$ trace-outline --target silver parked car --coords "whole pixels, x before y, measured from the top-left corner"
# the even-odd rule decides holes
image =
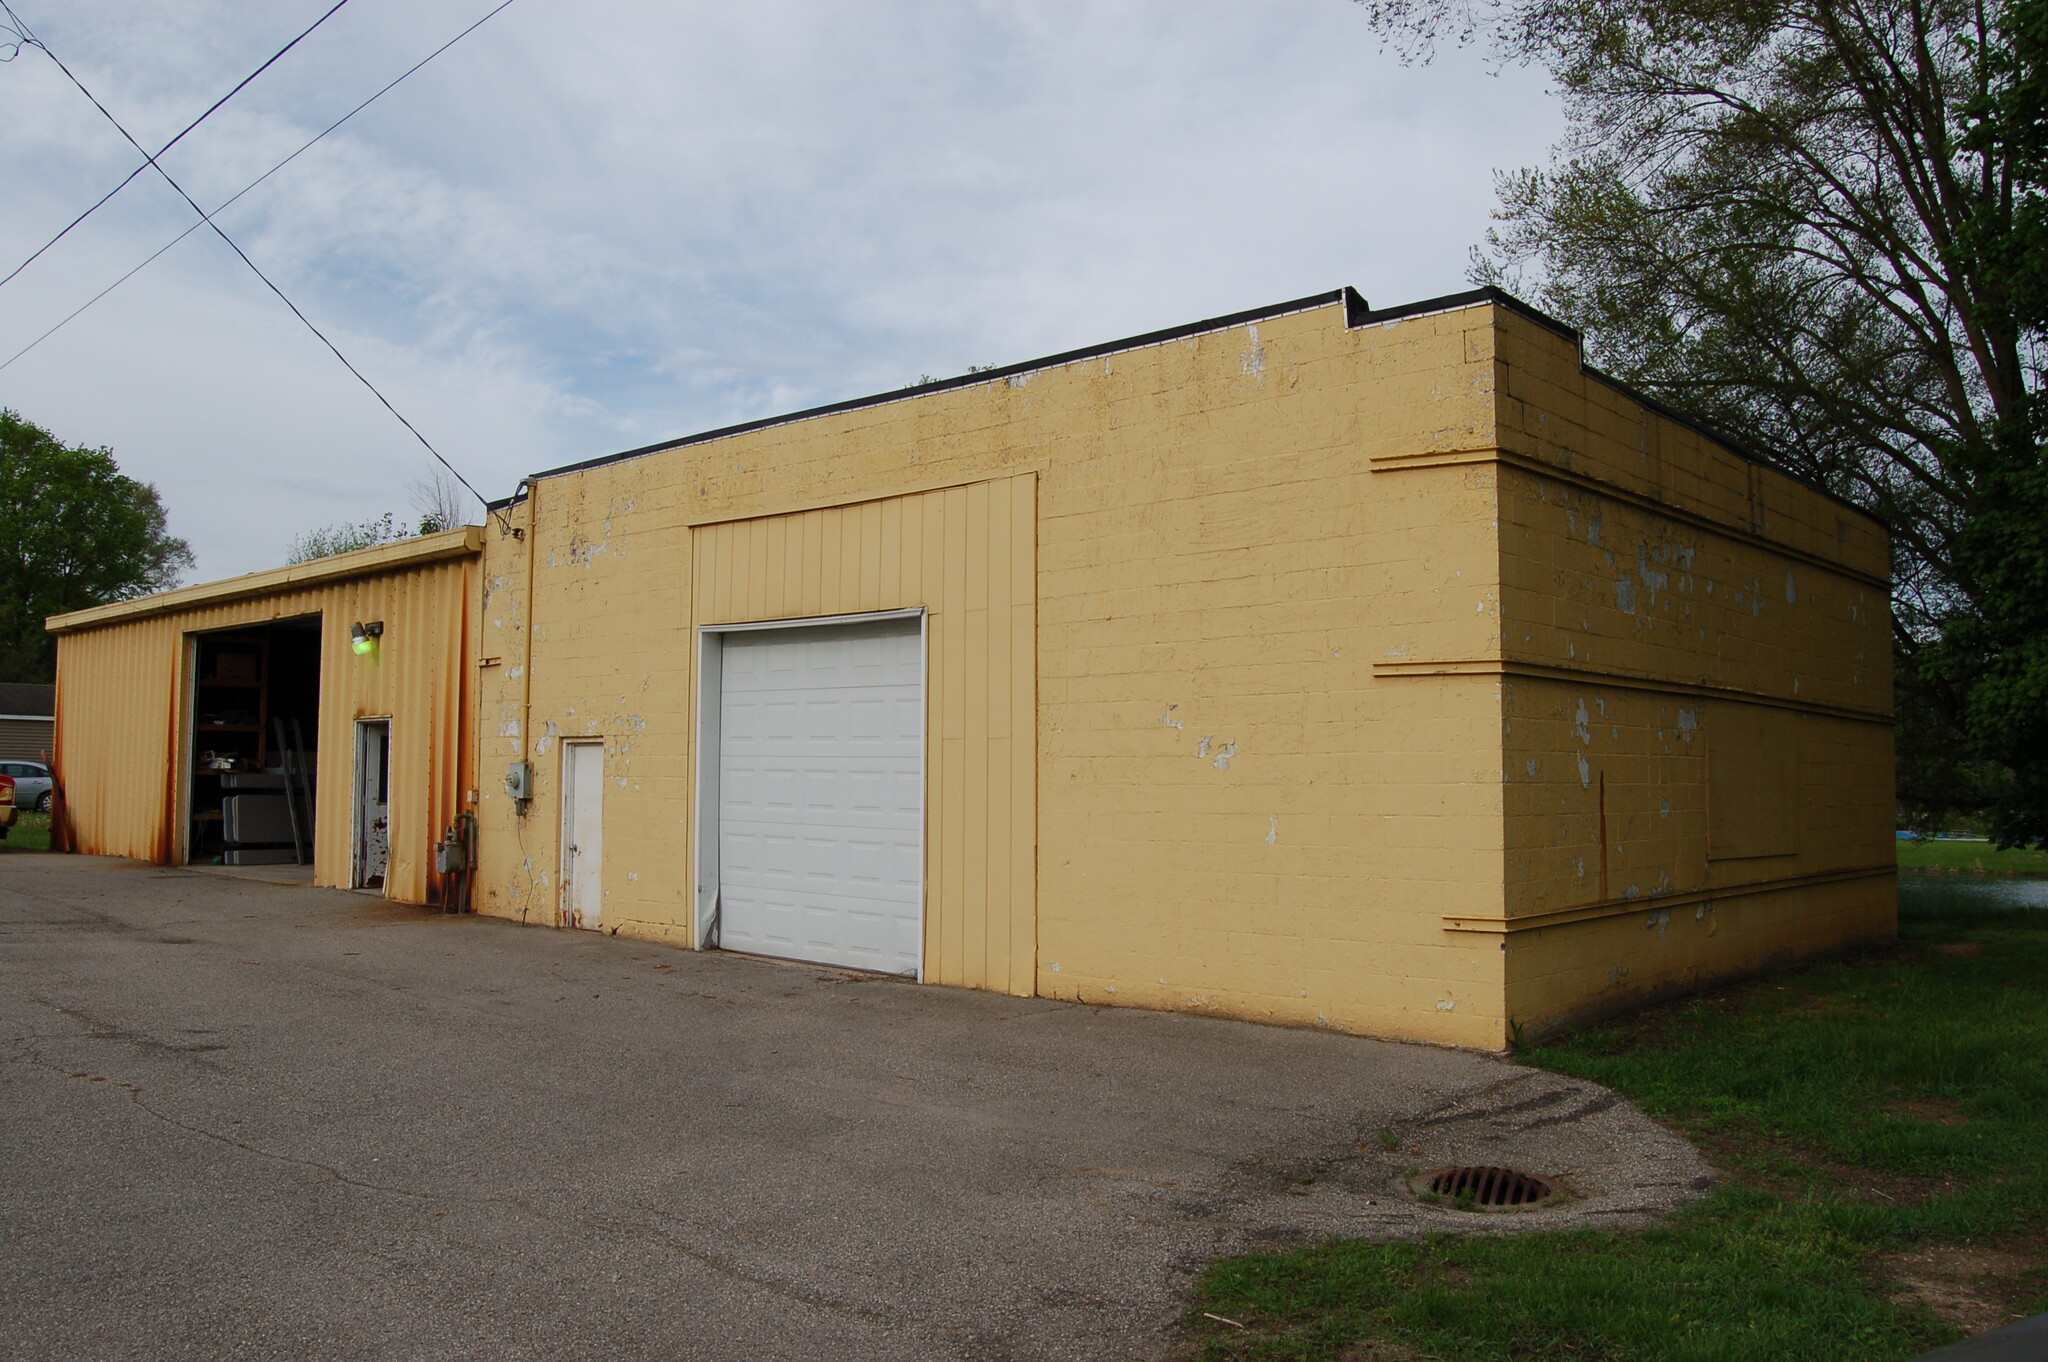
[[[41,763],[17,760],[0,760],[0,773],[14,777],[16,805],[21,809],[47,812],[51,808],[53,779],[49,768]]]

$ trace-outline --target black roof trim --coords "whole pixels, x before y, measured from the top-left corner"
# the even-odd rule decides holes
[[[1359,325],[1358,315],[1370,315],[1363,299],[1349,286],[1323,293],[955,377],[769,417],[668,440],[535,473],[527,481],[583,471],[638,457],[703,443],[761,429],[1001,379],[1028,372],[1179,339],[1342,302],[1347,306],[1347,325]],[[494,510],[518,502],[520,494],[488,504]]]
[[[696,433],[537,472],[522,481],[520,492],[485,504],[494,512],[522,501],[525,484],[772,427],[978,384],[1335,304],[1344,303],[1348,329],[1487,304],[1498,306],[1570,342],[1579,352],[1579,367],[1584,374],[1677,424],[1699,432],[1745,460],[1768,468],[1889,529],[1883,518],[1782,465],[1776,458],[1760,453],[1696,417],[1681,412],[1585,362],[1581,331],[1498,287],[1491,285],[1376,310],[1351,286],[995,368]]]
[[[1577,330],[1503,290],[1492,285],[1381,309],[1369,309],[1353,290],[1344,290],[1358,305],[1348,316],[1348,324],[1353,327],[1390,322],[1417,316],[1449,311],[1490,303],[1514,312],[1576,344],[1580,342],[1580,334]]]

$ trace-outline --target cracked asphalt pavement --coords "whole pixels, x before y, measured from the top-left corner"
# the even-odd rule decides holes
[[[1327,1237],[1643,1224],[1708,1187],[1708,1169],[1690,1147],[1603,1089],[1470,1053],[1184,1016],[1018,999],[394,906],[359,895],[93,858],[8,854],[0,857],[0,1346],[9,1359],[1141,1359],[1165,1352],[1194,1276],[1213,1255]],[[1417,1204],[1404,1188],[1410,1172],[1449,1163],[1503,1163],[1562,1179],[1572,1195],[1553,1210],[1487,1217]]]

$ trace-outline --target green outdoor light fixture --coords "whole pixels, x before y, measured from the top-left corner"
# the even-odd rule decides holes
[[[351,647],[353,652],[359,656],[373,656],[377,652],[379,639],[384,631],[383,621],[372,621],[366,623],[360,622],[353,624],[351,632]]]

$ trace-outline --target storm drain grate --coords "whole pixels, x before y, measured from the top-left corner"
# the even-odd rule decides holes
[[[1496,1166],[1467,1166],[1444,1169],[1428,1175],[1425,1184],[1429,1192],[1461,1204],[1484,1208],[1517,1208],[1534,1206],[1552,1197],[1557,1189],[1545,1179],[1514,1169]]]

